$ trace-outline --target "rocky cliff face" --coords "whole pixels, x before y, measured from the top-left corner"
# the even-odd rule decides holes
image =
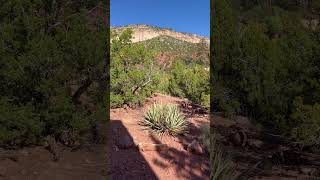
[[[118,27],[113,27],[113,28],[116,32],[120,32],[130,27],[133,31],[133,35],[132,42],[139,42],[144,41],[161,36],[167,36],[172,37],[179,40],[185,41],[191,43],[199,43],[203,42],[207,44],[209,44],[209,39],[205,37],[200,36],[191,34],[177,32],[169,29],[153,27],[154,26],[142,25],[128,25],[130,26]]]

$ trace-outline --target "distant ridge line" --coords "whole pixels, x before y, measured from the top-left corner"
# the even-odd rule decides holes
[[[113,26],[110,28],[116,31],[116,33],[119,33],[126,29],[131,28],[133,31],[133,35],[132,42],[139,42],[144,41],[161,36],[163,35],[172,37],[176,39],[192,43],[204,43],[208,44],[210,43],[209,38],[202,36],[190,33],[180,32],[175,31],[174,29],[168,28],[164,28],[151,25],[143,24],[129,24],[131,25],[119,26]]]

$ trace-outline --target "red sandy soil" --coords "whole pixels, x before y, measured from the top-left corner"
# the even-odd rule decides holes
[[[0,149],[0,180],[106,180],[108,173],[107,139],[106,135],[107,129],[104,123],[100,123],[98,126],[97,131],[93,132],[89,131],[83,136],[84,140],[80,146],[71,147],[67,147],[55,142],[55,152],[58,152],[59,158],[58,162],[53,160],[53,154],[48,151],[45,147],[41,146],[26,147],[21,149],[11,150]],[[91,136],[95,134],[99,136]]]
[[[107,168],[106,160],[107,158],[105,145],[91,145],[90,148],[84,148],[73,152],[69,149],[62,150],[61,159],[56,162],[52,160],[52,154],[42,147],[30,147],[17,150],[4,151],[0,152],[0,180],[106,180],[107,172],[106,166]],[[1,157],[6,153],[6,158]]]
[[[142,179],[151,180],[155,179],[180,180],[193,180],[198,179],[204,180],[209,179],[209,158],[208,154],[198,155],[188,153],[184,145],[193,142],[191,141],[200,135],[200,126],[209,122],[207,114],[201,115],[197,114],[191,115],[191,112],[185,112],[186,119],[190,123],[189,130],[190,131],[187,135],[178,137],[166,136],[159,137],[159,135],[153,134],[147,130],[143,130],[142,126],[138,125],[139,120],[142,120],[146,109],[152,104],[156,102],[175,104],[180,105],[185,100],[174,97],[156,94],[155,95],[147,99],[143,107],[137,108],[136,109],[126,108],[112,109],[110,115],[111,119],[110,123],[111,127],[111,131],[113,139],[111,143],[112,150],[111,151],[111,179],[115,180],[136,179]],[[170,148],[166,151],[157,150],[153,151],[140,151],[136,148],[122,149],[117,146],[117,142],[121,136],[125,135],[126,134],[132,137],[135,143],[146,143],[167,144]]]

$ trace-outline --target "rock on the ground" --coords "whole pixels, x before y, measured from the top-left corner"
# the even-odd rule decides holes
[[[262,141],[255,139],[249,139],[248,141],[248,145],[253,148],[260,149],[263,147],[264,143]]]
[[[60,157],[60,153],[58,147],[58,146],[54,137],[48,136],[45,138],[47,142],[46,144],[47,144],[45,148],[53,155],[53,159],[54,161],[58,161]]]
[[[119,148],[123,149],[127,149],[133,147],[134,143],[133,144],[133,139],[129,136],[127,135],[123,135],[125,136],[120,136],[120,138],[118,140],[117,144]]]
[[[306,175],[312,175],[315,170],[315,168],[307,167],[301,167],[300,169],[301,173],[305,174]]]
[[[247,137],[244,131],[240,130],[240,131],[235,132],[230,135],[230,140],[233,145],[238,146],[242,146],[246,145],[247,141]]]
[[[129,109],[129,106],[126,104],[124,104],[123,107],[126,111],[127,110]]]
[[[192,143],[189,144],[187,148],[187,151],[191,153],[197,154],[199,155],[204,154],[204,148],[200,143],[195,140],[193,140]]]
[[[76,141],[76,139],[73,133],[72,133],[68,131],[63,131],[60,136],[59,139],[59,140],[62,144],[66,146],[70,146],[70,147],[75,145]]]

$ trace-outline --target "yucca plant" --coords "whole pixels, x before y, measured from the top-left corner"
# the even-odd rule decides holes
[[[201,131],[200,140],[201,138],[202,145],[203,143],[205,147],[207,147],[205,148],[209,150],[210,148],[210,139],[211,137],[209,124],[206,124],[202,125],[200,129]]]
[[[211,138],[210,155],[211,167],[211,171],[210,180],[235,180],[241,178],[237,176],[236,175],[235,166],[231,160],[223,154],[222,150],[219,148],[216,142],[216,139],[214,134],[212,134],[210,140]]]
[[[140,123],[141,125],[146,126],[146,127],[154,132],[162,134],[167,133],[174,136],[179,134],[183,134],[187,132],[188,125],[187,122],[177,106],[173,104],[162,104],[154,103],[147,111],[145,114],[144,118]]]

